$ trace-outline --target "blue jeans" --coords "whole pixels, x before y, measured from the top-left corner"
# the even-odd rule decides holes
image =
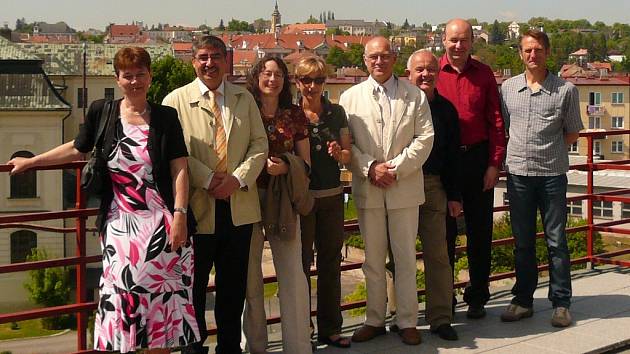
[[[550,284],[548,296],[554,307],[569,307],[572,293],[570,271],[570,255],[568,249],[565,229],[567,217],[566,212],[566,202],[567,180],[566,175],[552,176],[523,176],[508,174],[507,187],[512,229],[515,239],[515,260],[516,282],[512,290],[513,298],[511,303],[526,307],[533,307],[533,294],[537,287],[538,277],[536,258],[536,227],[537,209],[540,209],[545,235],[549,257],[549,264]]]

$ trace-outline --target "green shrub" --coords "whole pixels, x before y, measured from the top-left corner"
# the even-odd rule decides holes
[[[38,269],[29,271],[29,280],[23,285],[30,293],[29,298],[36,304],[47,307],[58,306],[67,304],[71,290],[70,286],[68,270],[62,267],[54,267],[52,268]],[[46,329],[59,329],[68,328],[72,320],[73,316],[69,315],[42,318],[42,326]],[[33,249],[31,254],[27,258],[28,261],[39,261],[49,259],[47,252],[43,249]]]
[[[367,297],[367,291],[365,282],[359,282],[356,286],[354,291],[344,297],[344,302],[351,302],[365,300]],[[356,308],[348,311],[351,316],[359,316],[365,314],[366,309],[365,307]]]

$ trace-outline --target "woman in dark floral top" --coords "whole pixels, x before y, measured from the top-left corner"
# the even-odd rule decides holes
[[[292,104],[288,69],[282,60],[274,57],[263,57],[252,69],[248,77],[247,86],[258,104],[269,141],[269,155],[266,166],[257,180],[260,195],[264,196],[270,177],[288,173],[288,165],[279,157],[289,151],[302,158],[310,166],[310,149],[307,126],[308,121],[300,108]],[[309,321],[310,316],[308,290],[306,279],[301,270],[301,236],[296,234],[293,238],[283,239],[268,237],[272,253],[275,270],[278,278],[283,347],[285,353],[311,353]],[[254,228],[251,243],[247,290],[247,301],[244,325],[244,330],[251,353],[266,353],[267,339],[261,264],[264,239],[260,226]],[[297,222],[299,231],[299,217]]]

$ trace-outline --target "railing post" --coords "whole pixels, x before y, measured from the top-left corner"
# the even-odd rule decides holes
[[[86,303],[86,265],[85,260],[82,260],[76,267],[76,303]],[[76,217],[76,256],[81,257],[86,257],[86,217]],[[88,316],[86,312],[77,312],[77,344],[78,350],[87,350],[87,318]],[[81,209],[85,208],[86,202],[86,198],[81,187],[81,175],[82,169],[76,168],[76,208]]]
[[[587,221],[588,225],[587,236],[587,256],[589,260],[586,265],[588,269],[592,270],[594,268],[593,263],[593,231],[594,225],[593,214],[594,172],[594,168],[593,164],[594,160],[593,155],[593,135],[588,135],[587,138],[588,145],[587,158],[587,192],[588,196],[587,203]]]

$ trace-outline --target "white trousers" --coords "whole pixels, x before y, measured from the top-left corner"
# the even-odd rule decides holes
[[[415,327],[417,322],[418,306],[416,287],[416,274],[415,243],[418,226],[418,207],[390,209],[379,208],[358,209],[358,218],[360,229],[365,245],[365,261],[362,268],[366,279],[367,295],[367,307],[365,324],[381,328],[385,324],[387,301],[387,293],[385,265],[388,252],[388,241],[387,236],[389,232],[392,251],[396,265],[395,278],[396,323],[401,329]]]

